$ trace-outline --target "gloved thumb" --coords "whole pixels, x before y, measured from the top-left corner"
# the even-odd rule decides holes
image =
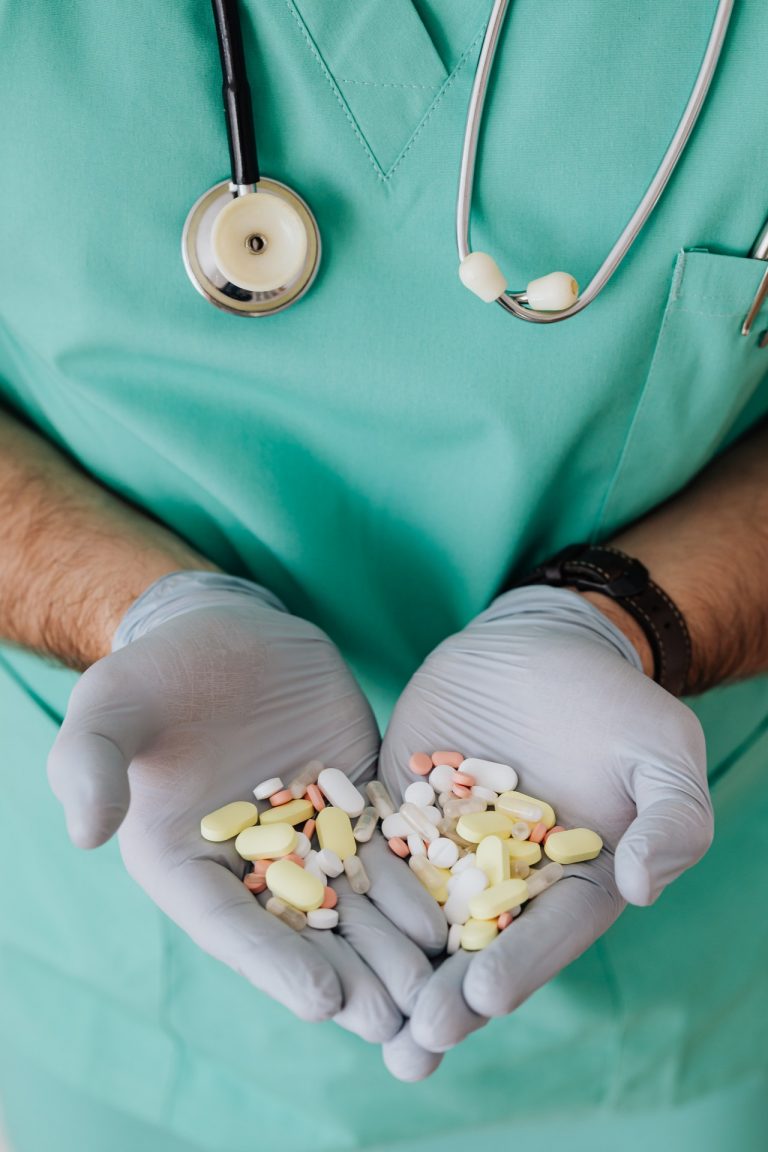
[[[48,757],[47,766],[48,779],[52,790],[64,809],[68,833],[73,843],[80,848],[95,848],[107,841],[118,829],[127,813],[130,801],[128,766],[148,735],[148,714],[138,700],[131,700],[131,686],[118,675],[104,674],[104,667],[118,659],[113,655],[93,665],[81,678],[72,693],[64,721]]]
[[[650,764],[637,769],[635,788],[636,817],[618,844],[614,862],[616,883],[624,899],[633,904],[645,906],[653,903],[664,888],[703,856],[711,845],[714,829],[714,816],[705,780],[699,783],[691,774],[678,780]]]

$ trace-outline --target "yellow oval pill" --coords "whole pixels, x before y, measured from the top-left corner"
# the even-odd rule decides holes
[[[244,801],[236,801],[219,808],[202,818],[200,827],[202,836],[206,839],[213,842],[221,842],[237,836],[245,829],[255,825],[258,821],[259,816],[257,807],[252,803]]]
[[[585,828],[577,828],[554,833],[547,838],[544,847],[545,853],[553,860],[561,864],[570,864],[593,859],[598,855],[603,846],[602,840],[595,832]]]
[[[469,918],[462,927],[460,942],[462,949],[469,951],[483,950],[497,936],[499,931],[496,920],[481,920]]]
[[[310,800],[300,798],[264,811],[261,815],[261,826],[277,823],[284,823],[292,825],[304,823],[314,815],[314,808]]]
[[[471,917],[480,920],[488,920],[498,918],[502,913],[518,906],[528,899],[528,888],[526,882],[520,879],[508,879],[472,896],[469,902],[469,909]]]
[[[476,850],[476,866],[484,872],[488,878],[489,885],[498,884],[505,880],[509,879],[510,863],[509,847],[512,841],[502,839],[496,835],[488,835],[481,840]]]
[[[291,906],[303,912],[311,911],[321,907],[325,894],[325,886],[317,876],[290,860],[280,859],[271,864],[266,873],[267,886],[273,894]]]
[[[541,847],[538,843],[527,841],[511,840],[507,842],[508,846],[508,852],[510,861],[518,860],[522,861],[530,866],[537,863],[541,858]]]
[[[288,824],[273,824],[266,826],[250,827],[239,834],[235,842],[235,849],[246,860],[273,859],[287,855],[293,851],[298,841],[298,836],[294,828]]]
[[[329,849],[337,854],[343,862],[347,857],[356,855],[357,845],[353,834],[351,822],[346,812],[336,807],[326,807],[316,814],[316,831],[321,849]]]
[[[546,802],[517,791],[508,791],[500,794],[497,799],[495,806],[496,810],[509,816],[514,820],[521,820],[531,823],[543,822],[547,828],[553,827],[557,821],[553,808]]]
[[[503,813],[492,811],[487,811],[464,815],[459,818],[456,830],[459,836],[472,843],[478,843],[486,836],[495,835],[503,839],[509,838],[511,834],[512,822]]]

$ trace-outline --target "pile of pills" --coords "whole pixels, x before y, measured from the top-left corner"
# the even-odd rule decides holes
[[[368,786],[377,790],[370,798],[382,817],[382,830],[393,852],[407,861],[422,884],[442,906],[449,926],[447,953],[481,950],[522,911],[522,905],[556,883],[563,875],[563,865],[594,859],[603,848],[601,837],[587,828],[566,829],[557,824],[554,809],[546,802],[516,791],[519,776],[511,766],[443,750],[430,753],[413,753],[408,764],[417,779],[405,789],[404,802],[397,811],[380,783]],[[542,859],[542,847],[551,862],[538,869],[532,867]]]
[[[368,801],[344,773],[314,760],[305,765],[288,787],[276,776],[254,788],[255,800],[269,803],[261,813],[256,803],[235,800],[202,818],[201,835],[212,843],[235,839],[235,850],[253,866],[242,882],[255,895],[269,891],[266,909],[299,932],[306,926],[330,930],[338,925],[337,894],[327,881],[345,872],[354,893],[366,894],[371,884],[357,853],[357,844],[369,841],[379,823],[392,852],[404,859],[429,893],[442,907],[449,925],[447,953],[484,949],[522,910],[522,906],[563,877],[563,865],[594,859],[602,849],[602,839],[585,827],[567,830],[557,824],[553,808],[546,802],[516,791],[519,776],[512,766],[465,756],[454,750],[412,754],[408,765],[417,778],[406,789],[398,809],[385,786],[375,779],[366,785]],[[543,850],[551,862],[537,869]]]
[[[255,800],[269,803],[261,813],[255,803],[235,800],[201,819],[201,835],[213,843],[235,838],[235,847],[240,856],[252,863],[252,870],[245,875],[243,883],[255,896],[267,890],[271,893],[265,908],[299,932],[306,926],[328,930],[338,926],[337,894],[327,881],[345,872],[354,893],[365,894],[371,884],[357,853],[357,844],[370,840],[379,819],[375,808],[366,806],[365,797],[344,773],[314,760],[305,765],[288,788],[278,776],[265,781],[254,789]],[[312,847],[315,836],[320,848]]]

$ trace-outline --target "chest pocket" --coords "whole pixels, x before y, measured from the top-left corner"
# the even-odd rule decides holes
[[[759,347],[760,334],[766,329],[768,306],[765,301],[748,337],[741,336],[741,327],[767,266],[763,260],[682,249],[676,257],[670,289],[649,371],[637,401],[619,461],[608,489],[593,537],[601,538],[653,507],[684,486],[717,453],[763,378],[768,378],[768,347]]]

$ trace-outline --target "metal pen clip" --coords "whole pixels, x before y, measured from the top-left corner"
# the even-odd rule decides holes
[[[768,298],[768,267],[761,279],[751,305],[742,325],[741,336],[748,336],[764,301]],[[749,253],[750,257],[768,262],[768,219]],[[768,329],[760,335],[759,344],[760,348],[768,346]]]

